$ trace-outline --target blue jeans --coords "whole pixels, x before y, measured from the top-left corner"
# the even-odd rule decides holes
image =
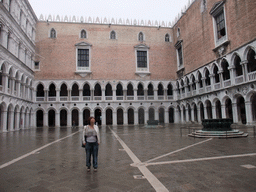
[[[89,169],[91,166],[91,156],[93,156],[93,167],[96,168],[98,167],[98,162],[97,164],[98,158],[98,144],[97,142],[93,143],[90,143],[86,142],[85,151],[86,149],[86,165]]]

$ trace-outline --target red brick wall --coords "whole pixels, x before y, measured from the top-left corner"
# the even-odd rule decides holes
[[[149,51],[149,67],[151,74],[149,79],[156,80],[175,79],[176,63],[173,62],[176,55],[173,50],[173,43],[165,43],[165,34],[168,33],[172,36],[172,30],[167,28],[160,28],[159,30],[155,27],[123,26],[111,25],[111,28],[107,25],[88,24],[68,23],[53,23],[39,22],[37,25],[37,33],[36,40],[37,54],[41,55],[36,59],[40,61],[40,71],[36,72],[35,79],[105,79],[110,80],[114,79],[123,80],[136,79],[139,77],[135,75],[136,69],[136,63],[135,50],[134,46],[141,44],[138,40],[138,34],[141,30],[145,36],[145,44],[150,47]],[[83,78],[76,74],[76,49],[75,44],[79,43],[84,41],[91,44],[91,69],[92,73],[90,77]],[[54,28],[57,32],[57,39],[50,39],[48,35],[51,28]],[[88,39],[80,39],[80,32],[83,28],[87,31]],[[111,30],[115,30],[117,35],[117,40],[110,40],[109,38]]]

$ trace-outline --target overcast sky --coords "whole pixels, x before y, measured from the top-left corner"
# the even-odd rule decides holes
[[[170,22],[174,21],[175,17],[180,13],[184,6],[188,4],[188,0],[29,0],[29,1],[35,12],[38,18],[39,18],[42,13],[45,16],[50,14],[52,15],[69,16],[90,17],[95,18],[97,17],[102,18],[106,17],[108,19],[114,18],[117,19],[132,19],[160,21]]]

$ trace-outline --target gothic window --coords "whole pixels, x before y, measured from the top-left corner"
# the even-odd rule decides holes
[[[200,89],[201,88],[203,87],[202,76],[200,72],[199,71],[198,77],[198,81]]]
[[[248,63],[247,65],[248,73],[250,73],[256,71],[256,58],[255,51],[254,51],[251,49],[250,49],[247,56]]]
[[[34,64],[34,70],[40,70],[40,63],[37,61],[35,61]]]
[[[116,39],[116,32],[115,31],[111,31],[110,35],[110,39]]]
[[[81,36],[80,34],[81,38],[87,38],[86,33],[85,29],[84,31],[83,29],[81,32]]]
[[[212,85],[211,84],[208,68],[205,73],[205,82],[206,86]]]
[[[241,60],[239,56],[236,56],[234,62],[236,74],[237,77],[243,75],[242,66],[240,63],[241,63]]]
[[[142,32],[140,32],[138,36],[138,40],[140,41],[144,41],[144,36]]]
[[[56,30],[52,28],[50,32],[50,38],[56,38]]]
[[[215,64],[213,71],[215,82],[215,83],[219,83],[220,81],[219,77],[218,70],[217,66]]]
[[[223,79],[224,81],[230,79],[230,73],[228,69],[228,65],[229,66],[227,62],[228,61],[223,61],[222,63],[223,75]]]
[[[170,42],[170,38],[169,34],[166,34],[165,37],[165,42]]]
[[[169,84],[168,87],[167,94],[169,95],[173,95],[173,88],[172,84]]]
[[[218,39],[219,39],[226,35],[225,22],[224,16],[224,12],[223,11],[221,12],[215,17],[217,29],[217,35]]]

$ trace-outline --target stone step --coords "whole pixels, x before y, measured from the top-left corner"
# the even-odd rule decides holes
[[[218,138],[234,138],[247,137],[248,135],[248,133],[245,133],[241,131],[237,130],[227,131],[228,132],[224,131],[200,131],[202,130],[194,132],[193,132],[187,136],[199,138],[213,138],[211,137]]]

